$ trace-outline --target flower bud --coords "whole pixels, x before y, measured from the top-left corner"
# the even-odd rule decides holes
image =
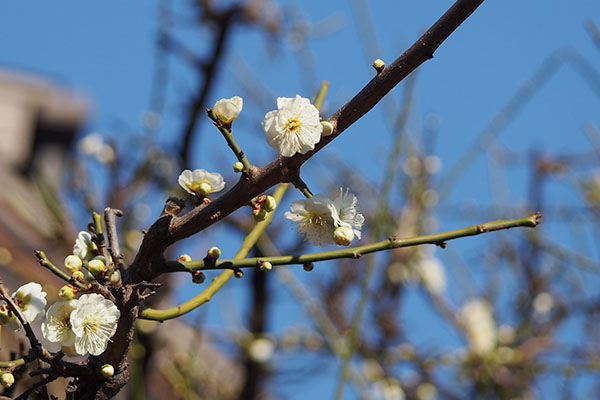
[[[83,282],[85,281],[85,276],[83,272],[81,271],[76,271],[72,273],[72,276],[76,281]]]
[[[109,280],[110,282],[113,286],[117,286],[121,284],[122,283],[121,278],[121,273],[119,270],[115,270],[110,276]]]
[[[234,163],[233,167],[233,171],[236,173],[242,172],[244,168],[244,167],[243,163],[238,161],[239,162]]]
[[[263,209],[257,209],[253,211],[253,217],[256,222],[264,221],[267,217],[267,211]]]
[[[7,305],[3,305],[1,306],[0,307],[0,325],[4,325],[9,324],[16,322],[16,317],[11,311]]]
[[[373,67],[374,67],[378,74],[382,72],[385,67],[385,65],[384,61],[380,59],[376,59],[373,63]]]
[[[308,262],[303,264],[303,269],[308,272],[312,271],[314,268],[314,263],[310,262]]]
[[[242,278],[244,274],[242,270],[238,268],[234,270],[234,274],[235,278]]]
[[[108,378],[113,376],[114,374],[114,367],[110,364],[104,364],[101,368],[101,372],[104,377]]]
[[[91,274],[96,277],[97,277],[105,272],[106,272],[107,268],[104,262],[98,259],[94,259],[88,262],[88,269]]]
[[[222,99],[218,101],[213,108],[213,112],[214,112],[218,119],[227,124],[231,123],[231,122],[237,118],[242,109],[243,105],[243,100],[240,96],[235,96],[229,99]]]
[[[200,284],[204,282],[206,278],[205,274],[201,271],[193,271],[192,274],[192,279],[193,283],[198,284]]]
[[[260,264],[260,270],[264,272],[267,272],[272,270],[272,265],[270,262],[266,261],[265,261]]]
[[[184,254],[177,257],[177,261],[184,262],[188,262],[192,261],[192,259],[188,254]]]
[[[0,377],[0,382],[5,388],[9,388],[10,387],[14,384],[15,380],[15,379],[12,373],[8,372],[4,372]]]
[[[66,270],[71,273],[81,270],[82,265],[82,261],[78,256],[74,255],[70,255],[65,258],[64,265]]]
[[[277,205],[276,201],[273,196],[267,195],[262,205],[262,209],[268,212],[270,212],[274,211]]]
[[[330,122],[326,121],[321,121],[321,124],[323,128],[321,134],[321,136],[325,137],[330,136],[333,132],[333,126]]]
[[[73,299],[75,295],[75,292],[73,287],[69,285],[63,285],[59,291],[58,296],[63,300],[68,301]]]
[[[336,244],[344,246],[348,246],[354,238],[354,233],[351,227],[343,226],[339,226],[341,227],[336,228],[333,235],[333,238]]]
[[[221,255],[221,250],[217,247],[211,247],[207,252],[207,256],[210,260],[214,260],[218,259]]]

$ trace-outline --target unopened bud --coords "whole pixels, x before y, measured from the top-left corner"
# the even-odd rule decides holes
[[[75,292],[73,287],[69,285],[63,285],[59,291],[58,296],[63,300],[68,301],[73,299],[75,295]]]
[[[272,266],[273,267],[271,263],[267,261],[265,261],[260,264],[260,270],[264,272],[267,272],[272,270]]]
[[[206,279],[205,274],[201,271],[193,271],[192,274],[192,279],[193,283],[198,284],[202,284],[205,280]]]
[[[274,211],[277,205],[277,203],[274,197],[269,195],[267,195],[264,202],[263,201],[262,209],[268,212],[270,212]]]
[[[113,376],[114,374],[114,367],[110,364],[104,364],[101,368],[101,372],[103,376],[108,378]]]
[[[70,255],[65,258],[64,265],[66,270],[71,273],[81,270],[82,265],[82,261],[78,256],[74,255]]]
[[[72,276],[75,280],[83,283],[85,279],[85,276],[83,272],[81,271],[76,271],[72,273]]]
[[[224,98],[216,102],[215,106],[213,107],[213,111],[217,118],[223,122],[229,124],[237,118],[243,107],[243,100],[240,96],[235,96],[227,100]]]
[[[109,280],[112,285],[117,286],[121,284],[121,274],[119,270],[115,270],[110,276]]]
[[[308,262],[303,264],[303,269],[308,272],[312,271],[314,268],[314,263],[310,262]]]
[[[235,278],[242,278],[244,274],[242,270],[238,268],[234,270],[234,274]]]
[[[244,168],[244,167],[243,163],[238,161],[239,162],[234,163],[233,167],[233,171],[236,173],[242,172]]]
[[[205,182],[201,182],[197,189],[197,191],[198,193],[205,196],[211,193],[212,189],[211,185]]]
[[[373,67],[374,67],[378,74],[382,72],[385,67],[385,65],[384,61],[380,59],[376,59],[373,63]]]
[[[106,272],[107,268],[104,262],[98,259],[94,259],[88,262],[88,269],[91,274],[96,277],[97,277],[105,272]]]
[[[177,256],[177,261],[184,262],[188,262],[192,261],[192,258],[187,254],[183,254],[178,257]]]
[[[0,382],[5,388],[9,388],[10,387],[14,384],[15,380],[14,376],[13,374],[9,372],[4,372],[0,377]]]
[[[330,122],[326,121],[321,121],[322,129],[321,136],[322,136],[326,137],[331,135],[333,132],[333,126]]]
[[[341,226],[336,228],[333,235],[333,238],[336,244],[344,246],[348,246],[354,238],[354,233],[351,227]]]
[[[253,217],[256,222],[260,222],[265,220],[267,217],[267,211],[263,209],[257,209],[253,211]]]
[[[0,325],[10,324],[16,321],[16,317],[11,311],[7,305],[4,305],[0,306]]]
[[[214,260],[218,259],[221,255],[221,250],[217,247],[211,247],[207,252],[207,257],[212,260]]]

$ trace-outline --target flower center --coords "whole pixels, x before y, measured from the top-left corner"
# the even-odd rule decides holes
[[[292,118],[288,119],[286,124],[286,128],[289,132],[294,133],[300,129],[301,125],[300,121],[296,118]]]
[[[83,325],[84,330],[86,334],[93,334],[100,329],[100,323],[97,319],[92,317],[88,317]]]
[[[326,221],[323,215],[319,214],[311,214],[308,221],[310,224],[317,225],[321,225],[321,226],[325,225]]]

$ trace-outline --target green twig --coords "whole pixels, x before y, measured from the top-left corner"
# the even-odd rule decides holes
[[[67,274],[54,265],[46,256],[45,252],[41,251],[35,251],[35,254],[38,259],[39,264],[49,270],[55,275],[72,285],[82,290],[86,290],[87,286],[84,284],[76,280],[71,276]]]
[[[242,163],[244,167],[243,172],[248,173],[250,168],[250,164],[242,149],[238,145],[233,136],[230,126],[226,126],[215,114],[212,109],[207,109],[207,112],[210,119],[213,120],[215,125],[222,134],[226,141],[229,147],[231,148],[238,160],[238,161]]]
[[[218,277],[214,278],[209,286],[194,298],[180,305],[167,309],[161,310],[148,308],[140,311],[139,318],[161,321],[175,318],[187,313],[209,301],[215,293],[217,293],[223,286],[233,275],[233,269],[225,269]],[[236,260],[244,259],[248,254],[267,226],[271,223],[273,212],[271,212],[264,221],[258,222],[246,237],[240,248],[234,258]],[[289,185],[287,184],[280,184],[273,194],[273,196],[278,204]]]
[[[329,86],[329,82],[324,80],[325,81],[322,81],[321,85],[314,102],[314,106],[319,110],[321,108],[328,90]]]
[[[307,199],[311,198],[313,195],[311,191],[308,188],[305,182],[301,179],[299,175],[297,175],[291,179],[291,183],[293,184],[295,188],[301,191]]]
[[[274,265],[286,265],[299,264],[345,258],[359,258],[363,255],[380,251],[403,247],[407,247],[425,244],[432,244],[445,247],[447,241],[459,238],[477,235],[489,232],[517,227],[536,227],[540,222],[541,214],[537,213],[528,217],[510,220],[498,220],[442,233],[418,236],[404,239],[399,239],[393,236],[386,240],[366,245],[331,251],[299,255],[278,256],[247,258],[241,259],[237,257],[229,260],[217,260],[214,264],[206,265],[204,260],[186,262],[172,261],[167,261],[168,272],[179,272],[199,270],[210,270],[246,268],[259,267],[263,262],[267,261]]]

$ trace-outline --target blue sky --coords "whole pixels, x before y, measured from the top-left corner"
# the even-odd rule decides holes
[[[452,165],[524,83],[534,75],[542,63],[558,51],[567,57],[581,56],[594,66],[600,61],[600,53],[586,33],[583,23],[590,18],[600,24],[600,1],[488,0],[463,24],[417,72],[414,108],[408,129],[418,133],[433,114],[441,122],[437,135],[422,139],[433,144],[444,166],[438,184]],[[157,27],[157,2],[83,2],[74,1],[29,3],[5,2],[0,13],[0,65],[44,75],[87,95],[94,109],[84,133],[94,131],[117,138],[124,124],[140,130],[140,121],[149,104]],[[450,6],[451,1],[405,2],[376,0],[368,3],[378,41],[363,45],[352,6],[361,2],[307,0],[300,2],[282,1],[287,13],[316,23],[308,38],[312,53],[301,53],[300,58],[290,51],[289,39],[275,42],[269,36],[244,26],[236,30],[229,47],[230,53],[221,67],[208,107],[220,98],[246,94],[239,83],[242,58],[253,72],[255,80],[273,96],[268,109],[246,97],[245,112],[236,123],[238,140],[252,161],[262,166],[275,155],[263,142],[259,123],[264,113],[275,107],[275,96],[314,95],[315,85],[323,79],[331,83],[324,114],[334,111],[371,79],[373,56],[391,62]],[[532,150],[542,153],[581,153],[592,149],[582,129],[588,121],[599,125],[600,93],[594,92],[569,64],[562,64],[499,136],[501,145],[524,156]],[[377,184],[383,179],[381,153],[390,145],[391,137],[382,106],[378,106],[306,166],[306,177],[314,191],[326,191],[320,170],[330,161],[339,158],[365,174]],[[506,199],[493,195],[487,158],[478,156],[441,203],[452,207],[470,201],[482,206],[522,204],[528,197],[528,180],[523,165],[513,164],[506,176]],[[196,84],[195,78],[180,60],[170,59],[170,83],[162,124],[156,141],[169,144],[181,128],[181,110]],[[193,145],[202,169],[223,170],[226,178],[235,179],[221,160],[231,156],[207,119],[200,122],[201,136]],[[190,20],[188,3],[176,2],[176,35],[202,54],[206,32],[199,34],[185,24]],[[552,204],[576,202],[570,182],[559,181],[549,186],[546,199]],[[440,230],[448,230],[483,221],[466,219],[442,208],[438,217]],[[464,239],[451,250],[467,259],[492,240],[489,236],[482,239]],[[571,245],[561,222],[546,216],[542,229],[553,239]],[[276,310],[276,326],[283,326],[300,313],[278,289],[286,305]],[[243,304],[245,300],[239,281],[219,295]],[[427,317],[422,321],[423,343],[429,343],[437,337],[426,336],[432,326]],[[399,105],[403,84],[387,95]],[[218,300],[209,312],[209,321],[219,321]],[[298,60],[315,63],[315,70],[308,75]],[[427,309],[417,292],[413,298],[418,310]],[[233,256],[234,246],[224,249],[226,257]],[[597,259],[599,255],[584,247],[590,257]],[[465,299],[460,293],[454,293],[457,303]],[[453,257],[438,253],[449,264]],[[152,205],[155,216],[160,202]],[[457,344],[456,336],[448,341]]]

